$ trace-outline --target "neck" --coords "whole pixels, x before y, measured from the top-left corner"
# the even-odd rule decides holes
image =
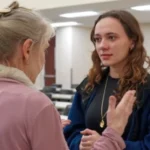
[[[27,75],[26,77],[26,75],[23,71],[13,67],[10,67],[0,64],[0,78],[4,78],[13,79],[17,81],[21,82],[26,85],[30,87],[35,88],[33,83],[32,82],[28,77]]]
[[[113,78],[120,78],[120,75],[122,71],[122,69],[115,67],[110,67],[110,70],[109,75]]]
[[[110,70],[109,75],[113,78],[120,78],[120,76],[122,76],[124,72],[124,67],[126,64],[126,60],[125,60],[121,62],[120,63],[113,66],[110,66]]]

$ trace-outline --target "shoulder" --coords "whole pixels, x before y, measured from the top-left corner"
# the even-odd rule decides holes
[[[77,87],[77,89],[76,87],[77,92],[83,91],[85,87],[88,82],[88,77],[85,77]]]
[[[142,92],[143,91],[147,89],[150,89],[150,74],[148,74],[145,79],[145,83],[140,84],[138,87],[138,91]]]
[[[33,108],[38,107],[39,110],[49,105],[53,105],[50,99],[43,93],[38,90],[27,86],[21,83],[13,82],[8,84],[10,85],[7,88],[5,85],[4,94],[5,92],[5,97],[7,97],[7,95],[11,96],[14,101],[15,103],[15,100],[18,104],[22,105],[25,105],[26,106],[28,110]]]
[[[148,74],[146,79],[146,83],[149,88],[150,88],[150,74]]]
[[[137,104],[140,109],[145,103],[146,105],[148,101],[149,103],[150,93],[150,74],[148,74],[146,78],[146,82],[145,83],[140,85],[138,88],[137,93],[137,97],[136,95],[138,103]]]
[[[89,96],[85,90],[84,90],[86,85],[88,82],[88,77],[85,77],[81,82],[76,88],[76,93],[75,93],[72,105],[72,109],[75,109],[76,110],[78,106],[78,110],[80,108],[82,108],[82,107],[84,103],[84,102],[88,100]]]
[[[46,105],[49,104],[47,105],[52,104],[51,100],[43,93],[39,91],[33,90],[33,91],[29,93],[27,98],[30,104],[31,103],[36,103],[37,105],[37,103]]]
[[[23,90],[24,90],[23,94],[21,94],[24,98],[25,96],[26,101],[31,104],[38,105],[38,104],[42,106],[43,105],[51,105],[52,103],[50,99],[43,93],[36,89],[31,88],[26,86],[24,86]]]
[[[75,104],[78,105],[82,105],[82,109],[83,107],[84,111],[87,107],[90,101],[92,96],[94,95],[96,90],[96,86],[89,92],[86,91],[85,88],[88,82],[88,77],[84,78],[77,88],[77,91],[73,102],[74,106]]]
[[[140,87],[141,89],[141,94],[142,92],[143,96],[144,99],[148,98],[149,100],[150,96],[150,74],[148,74],[146,78],[146,82]]]
[[[50,99],[44,94],[39,91],[32,91],[26,98],[26,107],[25,105],[26,110],[25,110],[27,121],[29,121],[30,121],[33,125],[34,123],[35,118],[36,120],[41,118],[42,116],[46,118],[47,118],[47,120],[52,119],[53,116],[57,117],[56,116],[56,115],[59,116],[59,115],[54,105]],[[48,119],[47,116],[51,117]],[[27,123],[31,124],[29,122]]]
[[[146,91],[150,90],[150,74],[148,74],[145,80],[146,80],[144,84],[142,84],[139,86],[139,90],[140,92],[145,91]]]
[[[25,105],[26,109],[26,113],[30,116],[30,114],[32,114],[36,116],[37,115],[44,111],[44,110],[48,108],[50,112],[51,111],[55,109],[54,107],[55,107],[51,100],[43,93],[35,89],[28,88],[30,89],[27,89],[24,91],[28,93],[24,96],[23,94],[22,97],[23,99],[24,97],[24,102],[26,106]],[[30,90],[30,91],[27,90],[31,89]]]

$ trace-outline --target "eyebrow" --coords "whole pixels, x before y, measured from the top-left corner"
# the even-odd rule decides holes
[[[109,32],[104,35],[119,35],[117,33],[113,32]],[[98,32],[97,34],[94,34],[94,37],[101,36]]]

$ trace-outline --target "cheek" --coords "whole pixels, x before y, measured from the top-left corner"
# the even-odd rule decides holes
[[[117,62],[125,60],[128,56],[129,50],[125,48],[124,48],[120,49],[120,50],[116,52],[114,59],[114,61],[118,61]]]
[[[41,63],[45,61],[45,52],[42,51],[39,56],[40,60]]]
[[[45,56],[42,63],[43,66],[46,62],[45,58]]]
[[[95,48],[96,51],[99,57],[100,57],[100,50],[99,50]]]
[[[42,58],[44,65],[45,63],[46,59],[45,61],[46,58],[45,53],[44,51],[43,58]]]
[[[43,66],[44,65],[46,61],[45,60],[45,52],[43,52],[41,56],[41,61],[40,59],[41,63],[42,68]]]
[[[120,42],[113,45],[112,46],[113,51],[117,57],[117,54],[119,56],[120,55],[124,55],[122,56],[127,55],[128,55],[129,51],[129,44],[125,42],[121,42],[120,40]]]

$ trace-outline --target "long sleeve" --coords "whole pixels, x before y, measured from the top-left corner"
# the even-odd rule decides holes
[[[123,140],[119,134],[118,136],[118,133],[112,129],[108,127],[107,127],[102,134],[102,135],[98,141],[96,141],[92,149],[93,150],[123,150],[125,148],[125,144]]]
[[[84,130],[85,129],[85,125],[84,114],[81,103],[82,101],[81,102],[81,97],[79,93],[76,93],[73,102],[68,118],[71,120],[71,124],[69,126],[65,127],[64,132],[65,137],[68,144],[70,150],[79,150],[79,146],[82,135],[81,136],[80,131]]]
[[[138,150],[150,150],[150,132],[149,134],[145,135],[144,139],[136,141],[125,141],[126,145],[126,149],[124,150],[135,150],[133,149]]]
[[[140,140],[134,141],[128,141],[130,140],[125,141],[126,145],[126,149],[124,150],[135,150],[133,149],[138,150],[150,150],[150,115],[149,115],[147,124],[145,124],[145,128],[149,128],[147,129],[149,130],[147,134],[146,135],[144,131],[143,134],[145,134],[144,138]],[[146,119],[146,116],[145,117]]]
[[[126,147],[125,150],[150,150],[150,89],[148,88],[144,90],[143,96],[144,102],[142,108],[143,109],[140,109],[136,112],[134,112],[134,117],[132,121],[133,123],[130,133],[130,135],[131,135],[138,139],[139,140],[132,140],[132,141],[129,139],[125,140]],[[138,130],[135,130],[136,126],[135,124],[139,125],[138,126]],[[137,120],[139,121],[136,121]]]
[[[34,110],[30,110],[29,109],[30,113],[28,112],[27,118],[29,118],[28,121],[28,132],[29,138],[32,148],[32,150],[68,150],[67,144],[64,137],[63,133],[63,129],[62,129],[60,117],[58,113],[53,104],[49,101],[47,97],[42,95],[34,95],[34,98],[32,95],[32,99],[35,99],[34,104],[33,103],[32,108]]]

